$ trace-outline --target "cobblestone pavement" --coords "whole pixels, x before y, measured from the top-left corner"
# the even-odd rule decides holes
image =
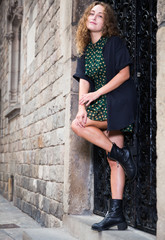
[[[26,214],[24,213],[12,204],[13,203],[8,201],[0,195],[0,240],[22,240],[22,236],[23,230],[27,229],[28,228],[32,229],[33,228],[41,228],[41,226],[39,224]]]

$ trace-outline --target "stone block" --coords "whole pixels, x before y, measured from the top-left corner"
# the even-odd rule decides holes
[[[164,146],[165,130],[165,114],[164,110],[165,106],[165,97],[164,93],[165,89],[165,80],[164,82],[165,76],[165,47],[164,49],[165,43],[165,26],[163,26],[158,29],[157,36],[157,159],[157,192],[157,210],[158,214],[157,231],[157,240],[161,240],[165,238],[164,228],[165,224],[165,217],[164,200],[165,193],[164,184],[165,178],[164,174],[165,170],[165,164],[164,160],[165,150]],[[162,14],[163,7],[162,5],[162,9],[158,9],[158,13]],[[159,4],[164,2],[158,1]]]
[[[37,179],[31,178],[28,179],[29,185],[28,186],[28,190],[33,192],[37,192]]]
[[[46,64],[48,65],[47,69],[49,69],[51,64],[52,64],[49,60],[48,58],[54,53],[55,49],[57,49],[56,37],[54,36],[52,36],[48,41],[46,45],[47,49],[47,55],[46,55],[48,63]],[[50,34],[50,29],[49,32]]]
[[[65,123],[65,110],[61,110],[63,111],[58,112],[52,116],[53,120],[53,129],[64,127]]]
[[[36,194],[35,192],[34,199],[34,204],[38,210],[39,204],[39,194],[38,193]]]
[[[40,220],[41,213],[40,210],[39,210],[34,206],[32,206],[32,213],[31,217],[37,221],[38,223]]]
[[[57,39],[55,43],[56,50],[55,50],[53,55],[51,56],[51,60],[53,57],[56,64],[55,66],[56,70],[55,75],[56,79],[57,79],[63,75],[63,72],[61,72],[61,69],[63,69],[63,62],[60,61],[63,56],[62,54],[61,45],[57,45],[59,44],[57,41]],[[56,35],[59,36],[59,32],[57,31]],[[60,69],[60,64],[62,64],[61,67]],[[59,66],[59,70],[58,68]]]
[[[73,94],[68,96],[67,102],[71,102],[71,108],[66,108],[70,111],[65,114],[70,118],[66,119],[65,128],[67,129],[67,133],[65,130],[66,139],[65,143],[64,172],[64,212],[75,214],[79,214],[85,211],[90,211],[92,199],[92,193],[91,189],[93,188],[92,183],[92,173],[91,152],[91,145],[86,141],[77,136],[73,133],[69,127],[71,123],[72,118],[76,116],[72,115],[76,113],[76,103],[75,98],[78,97]]]
[[[22,203],[21,210],[30,216],[32,216],[32,208],[31,204],[30,204],[26,202],[22,201]]]
[[[64,213],[63,210],[63,204],[55,201],[53,200],[51,200],[49,209],[50,213],[51,214],[61,220],[62,220],[63,214]]]
[[[46,226],[45,221],[46,223],[46,215],[48,215],[44,212],[41,212],[40,218],[40,222],[41,226]]]
[[[165,7],[164,0],[158,0],[157,5],[157,15],[158,27],[161,23],[165,22]]]
[[[59,128],[55,130],[50,133],[49,132],[50,138],[50,146],[55,146],[61,144],[62,144],[66,141],[65,140],[64,128]]]
[[[39,165],[38,171],[38,175],[39,179],[43,179],[43,166]]]
[[[33,61],[35,57],[35,38],[36,26],[35,22],[34,22],[29,31],[27,35],[27,69],[28,69],[30,65]]]
[[[46,197],[48,198],[52,198],[52,192],[54,187],[54,183],[49,181],[48,183],[47,181],[46,190]]]
[[[21,188],[17,186],[16,185],[15,190],[16,195],[19,199],[21,196]]]
[[[26,176],[30,176],[30,165],[26,164],[23,164],[22,167],[22,175]]]
[[[3,181],[3,172],[0,172],[0,181]],[[1,165],[1,164],[0,163],[0,165]]]
[[[50,84],[48,80],[49,79],[50,71],[46,72],[43,76],[41,76],[37,82],[38,84],[39,93],[38,94],[44,90],[45,88],[46,90],[46,87]],[[47,81],[45,81],[46,78]]]
[[[20,193],[19,197],[23,200],[27,202],[30,202],[30,199],[31,195],[30,195],[28,190],[23,188],[20,188]]]
[[[50,203],[50,199],[49,199],[45,197],[43,199],[43,211],[49,214]]]
[[[61,95],[58,96],[49,103],[49,108],[47,110],[47,114],[50,115],[55,114],[55,113],[64,109],[65,109],[65,98]]]
[[[78,95],[79,87],[79,82],[77,81],[73,78],[71,80],[71,91],[72,89],[73,93],[77,93]],[[72,71],[71,76],[73,76],[74,75],[76,71],[77,61],[72,61]],[[78,105],[78,101],[77,99],[77,103]]]
[[[53,228],[60,227],[62,224],[60,220],[53,216],[49,214],[47,214],[45,220],[45,226],[49,228]]]
[[[32,164],[31,163],[30,170],[30,175],[28,175],[32,178],[38,178],[38,167],[40,166]]]
[[[49,165],[53,165],[62,164],[60,159],[62,154],[61,147],[61,145],[58,146],[50,147],[47,152],[48,163]]]
[[[41,180],[37,180],[37,192],[45,196],[46,195],[47,187],[47,183],[46,182]]]
[[[50,136],[47,134],[45,134],[44,137],[44,144],[45,148],[41,149],[38,153],[39,163],[39,165],[47,165],[45,164],[49,165],[48,164],[47,149],[46,146],[49,146],[50,140]]]
[[[55,81],[54,82],[52,88],[52,93],[54,97],[55,97],[63,93],[64,87],[66,87],[66,84],[63,80],[63,78],[60,78]],[[55,80],[55,76],[53,74],[53,80]]]
[[[43,179],[46,180],[50,180],[50,175],[49,171],[50,167],[48,166],[43,166]]]
[[[21,208],[22,202],[21,204],[22,200],[18,197],[15,197],[14,200],[14,205],[20,209],[21,209]]]
[[[51,190],[53,190],[52,193],[52,198],[57,201],[59,202],[63,202],[63,187],[64,187],[62,183],[54,183],[54,188]]]
[[[51,7],[51,5],[56,1],[54,0],[48,0],[49,3],[49,7]],[[55,6],[57,7],[56,4]]]
[[[28,191],[28,194],[26,194],[26,198],[25,196],[24,201],[28,202],[30,205],[35,205],[35,193],[33,192]]]
[[[30,151],[28,151],[29,157],[29,164],[33,164],[31,165],[36,166],[37,165],[36,162],[37,164],[36,157],[36,151],[34,150]]]
[[[49,169],[49,179],[50,181],[54,181],[58,183],[63,183],[64,181],[64,166],[62,165],[57,165],[55,166],[50,166]]]
[[[63,185],[62,183],[48,182],[46,188],[46,195],[47,197],[55,200],[59,202],[62,202],[63,200]]]
[[[16,166],[16,170],[17,174],[21,175],[22,173],[22,165],[18,164]]]
[[[53,130],[53,120],[52,116],[51,116],[47,117],[47,118],[40,121],[42,124],[43,125],[39,124],[42,126],[40,126],[42,130],[41,129],[42,133],[44,133],[49,132]],[[49,106],[49,103],[46,105]]]
[[[41,107],[37,110],[37,111],[33,113],[33,122],[38,122],[36,121],[41,120],[47,117],[47,106],[46,105]]]
[[[39,195],[39,199],[38,197],[39,201],[39,209],[42,210],[43,210],[43,200],[44,196],[40,194]]]

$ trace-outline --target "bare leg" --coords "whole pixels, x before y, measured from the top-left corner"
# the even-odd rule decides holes
[[[75,120],[73,121],[71,126],[73,131],[79,136],[96,145],[100,147],[108,152],[110,152],[113,144],[112,143],[109,138],[105,135],[102,130],[106,130],[105,129],[107,128],[107,121],[99,122],[101,121],[93,121],[89,119],[87,119],[87,123],[85,128],[82,128],[76,125]],[[99,129],[103,129],[101,130]]]
[[[119,131],[111,131],[109,135],[108,135],[106,131],[102,132],[107,128],[107,122],[105,121],[102,122],[98,121],[93,121],[89,119],[88,118],[87,123],[85,128],[82,128],[76,125],[74,120],[72,123],[72,130],[79,136],[98,146],[102,148],[108,152],[111,150],[113,141],[118,147],[122,148],[124,143],[124,138],[121,132]],[[125,182],[125,174],[123,168],[116,162],[107,158],[109,164],[111,169],[111,183],[112,199],[122,199],[123,197],[123,193]]]
[[[127,224],[124,217],[122,210],[122,203],[123,193],[125,181],[125,174],[123,168],[114,161],[112,161],[108,159],[109,164],[111,168],[111,183],[112,197],[110,205],[110,209],[108,213],[104,219],[100,222],[92,225],[92,229],[95,230],[99,231],[106,230],[111,227],[113,226],[117,226],[119,230],[124,230],[127,228]],[[108,152],[112,152],[111,150],[118,149],[118,152],[121,146],[122,148],[123,146],[123,137],[120,131],[111,132],[110,135],[103,134],[105,133],[102,131],[107,129],[107,123],[106,121],[102,122],[94,121],[87,119],[87,123],[85,127],[81,127],[76,124],[76,120],[75,119],[72,123],[72,130],[79,136],[100,147]],[[113,154],[109,155],[114,159],[120,159],[120,163],[121,161],[121,157],[123,157],[123,154],[120,155],[120,151],[119,154],[119,158],[115,155],[114,151]],[[116,145],[114,145],[114,147],[112,142],[116,142]],[[117,144],[119,148],[116,146]],[[112,148],[113,145],[114,148]]]
[[[123,194],[125,182],[125,173],[123,169],[120,164],[107,158],[109,164],[111,169],[111,185],[112,199],[121,199],[123,198]],[[104,134],[108,137],[109,137],[110,141],[115,142],[118,147],[122,148],[124,144],[124,138],[123,134],[119,131],[111,131],[109,134],[109,136],[105,130]]]

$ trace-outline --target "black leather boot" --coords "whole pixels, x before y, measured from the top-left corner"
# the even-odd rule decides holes
[[[105,217],[101,222],[93,224],[92,227],[93,230],[96,230],[100,232],[100,231],[107,230],[112,227],[115,226],[119,227],[118,228],[118,230],[123,230],[127,229],[127,224],[125,220],[125,218],[123,214],[122,207],[122,200],[116,199],[111,199],[110,202],[110,209],[107,213]]]
[[[120,148],[114,144],[113,145],[111,150],[112,151],[108,153],[108,158],[110,158],[112,160],[118,161],[123,168],[129,180],[132,181],[135,179],[137,172],[137,167],[132,157],[129,149],[125,147],[121,148]]]

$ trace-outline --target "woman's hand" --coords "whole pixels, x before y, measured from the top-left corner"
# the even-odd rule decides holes
[[[85,107],[81,108],[80,108],[76,116],[76,123],[79,127],[84,128],[86,124],[87,120],[87,112],[85,108]]]
[[[92,92],[85,94],[83,94],[79,101],[80,106],[81,105],[86,104],[86,106],[89,106],[91,102],[95,100],[100,97],[100,95],[98,91],[94,91],[96,92]]]

